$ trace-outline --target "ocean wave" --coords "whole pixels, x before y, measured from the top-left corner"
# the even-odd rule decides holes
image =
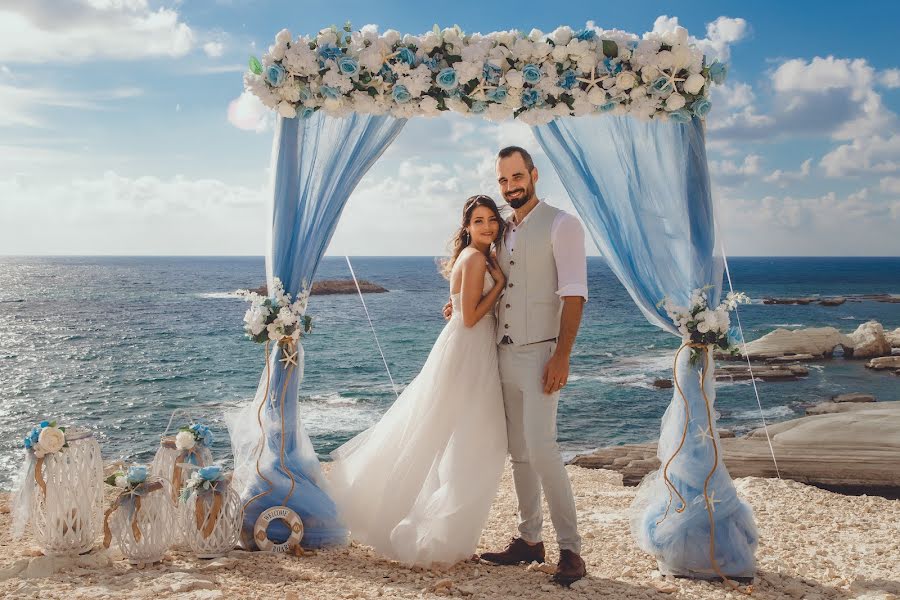
[[[663,374],[668,374],[672,367],[673,355],[669,352],[661,353],[645,354],[629,357],[620,358],[613,365],[601,368],[597,375],[576,375],[570,376],[569,380],[576,380],[581,379],[622,386],[654,390],[658,389],[653,385],[654,379]]]
[[[761,413],[758,407],[753,409],[738,411],[727,415],[729,418],[743,420],[755,420],[759,419],[761,414],[768,421],[794,416],[798,413],[788,406],[776,406],[763,409]]]
[[[801,323],[779,323],[775,324],[767,324],[766,327],[788,328],[789,327],[804,327],[805,325]]]
[[[243,299],[235,292],[208,292],[204,293],[198,293],[192,295],[195,297],[207,299]]]
[[[859,321],[863,320],[863,319],[850,315],[848,316],[843,316],[838,318],[841,320],[855,320]]]

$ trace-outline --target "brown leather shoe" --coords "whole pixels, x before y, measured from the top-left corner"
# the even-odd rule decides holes
[[[545,558],[545,551],[543,542],[532,545],[519,538],[513,538],[507,547],[502,552],[481,554],[480,558],[488,562],[500,565],[515,565],[520,563],[537,561],[539,563],[543,563]]]
[[[586,576],[586,567],[584,562],[579,555],[569,550],[564,549],[560,551],[560,556],[558,564],[557,573],[553,576],[552,580],[567,587],[576,581]]]

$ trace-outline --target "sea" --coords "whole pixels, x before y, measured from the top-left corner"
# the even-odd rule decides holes
[[[43,419],[94,429],[107,460],[150,461],[175,409],[182,409],[172,424],[176,428],[191,418],[208,423],[214,430],[214,455],[226,462],[231,458],[223,413],[251,400],[264,365],[263,347],[246,339],[241,328],[246,304],[232,292],[264,284],[264,260],[260,257],[0,257],[0,489],[10,489],[22,458],[21,437]],[[440,312],[449,292],[433,257],[350,257],[357,276],[388,288],[388,293],[364,295],[371,327],[359,295],[313,296],[309,304],[315,330],[304,342],[306,365],[300,400],[301,419],[323,461],[330,451],[377,421],[419,370],[445,322]],[[589,296],[571,362],[571,377],[559,403],[559,442],[567,457],[599,447],[651,440],[658,435],[660,419],[673,393],[653,386],[654,379],[669,376],[679,339],[648,324],[602,258],[588,259]],[[756,299],[739,310],[746,339],[752,340],[777,328],[834,326],[847,334],[872,318],[888,329],[900,328],[900,304],[863,300],[832,307],[817,305],[764,305],[760,300],[772,296],[900,294],[900,257],[837,258],[733,257],[729,262],[734,287]],[[865,361],[838,358],[809,363],[809,376],[796,381],[758,383],[758,398],[748,382],[716,385],[719,425],[739,433],[803,415],[805,407],[846,392],[867,392],[882,400],[900,400],[900,377],[864,369]],[[345,279],[351,277],[345,257],[325,257],[316,278]],[[390,370],[390,378],[375,340],[376,334]]]

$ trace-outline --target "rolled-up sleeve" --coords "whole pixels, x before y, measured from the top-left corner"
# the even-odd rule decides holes
[[[556,293],[559,297],[574,296],[582,296],[586,302],[588,298],[586,253],[583,227],[578,219],[573,215],[561,211],[554,220],[551,232],[551,242],[558,275],[558,289]]]

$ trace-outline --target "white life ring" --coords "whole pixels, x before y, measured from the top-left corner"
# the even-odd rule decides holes
[[[291,553],[298,546],[304,535],[304,527],[301,519],[293,510],[284,506],[277,506],[268,509],[261,513],[255,523],[254,530],[254,540],[259,550],[278,553]],[[287,540],[278,544],[274,543],[268,536],[268,528],[271,522],[278,519],[283,520],[290,529],[290,534]]]

